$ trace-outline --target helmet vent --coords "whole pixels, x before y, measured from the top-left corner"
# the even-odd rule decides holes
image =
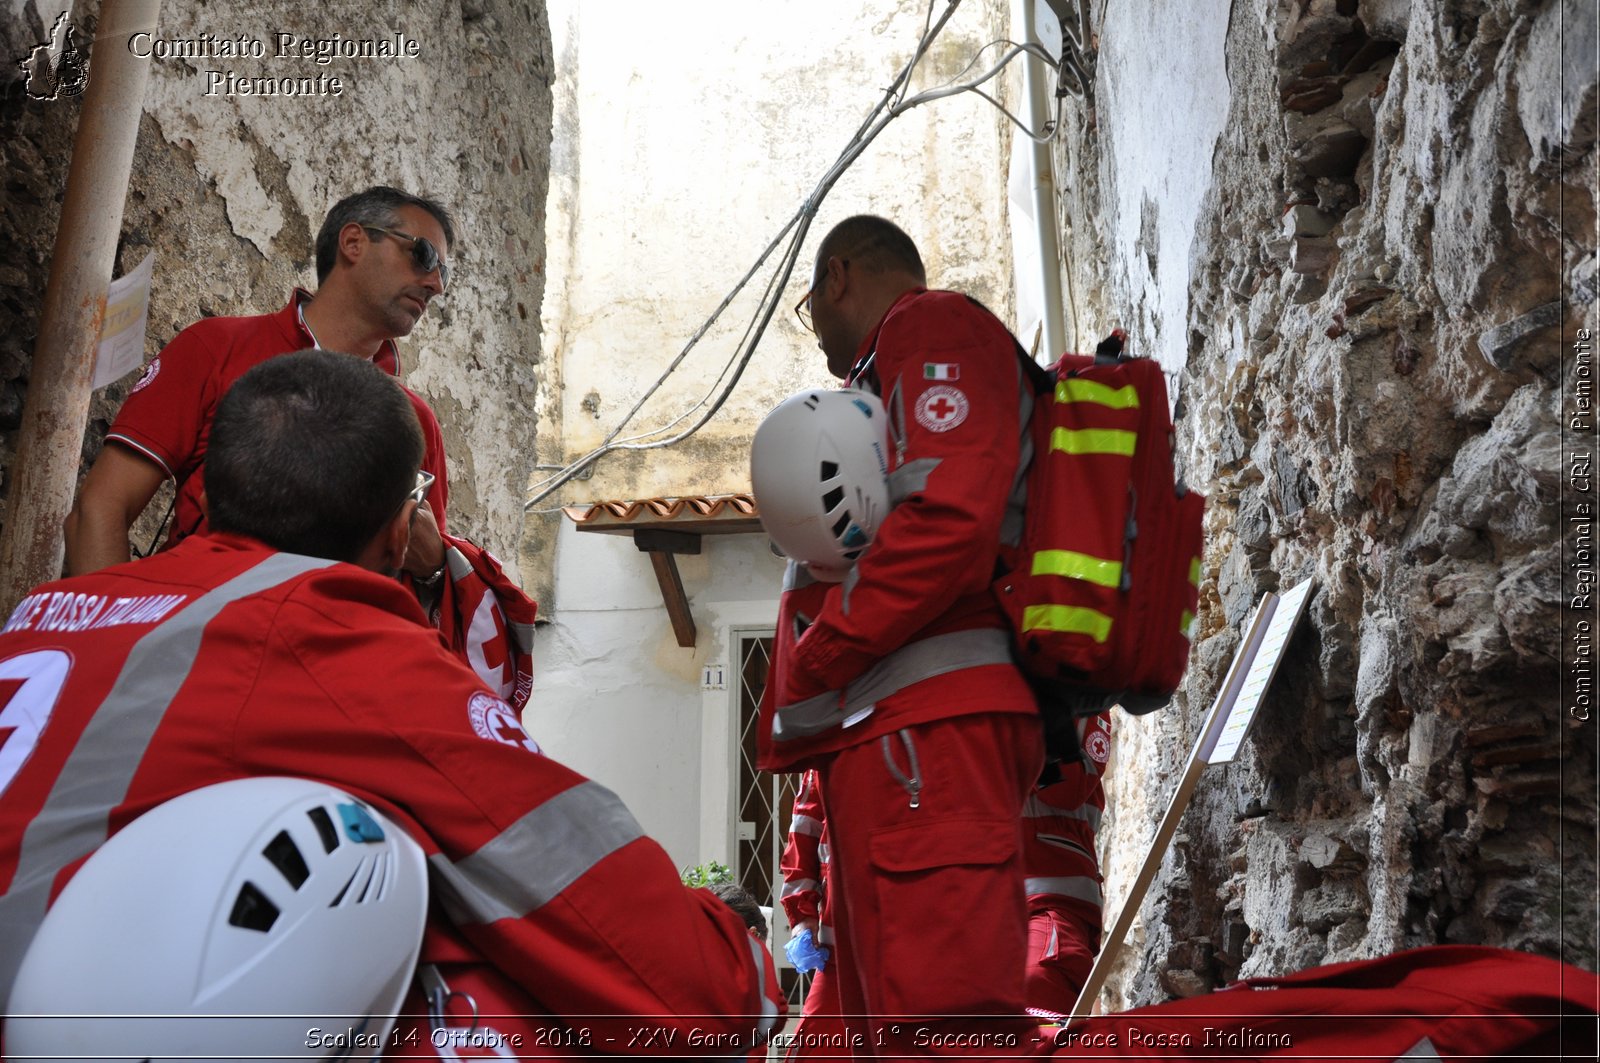
[[[825,511],[831,511],[837,507],[844,499],[844,490],[839,487],[835,487],[827,492],[822,498],[823,506]]]
[[[379,862],[370,856],[364,858],[348,880],[329,904],[329,907],[338,907],[344,904],[348,897],[353,904],[363,903],[373,891],[374,882],[380,877],[375,873]]]
[[[381,853],[378,858],[373,874],[362,894],[360,899],[363,903],[369,899],[380,902],[386,894],[389,876],[391,869],[391,861],[388,853]]]
[[[303,857],[292,837],[285,831],[280,831],[262,851],[262,855],[279,871],[294,889],[298,890],[309,877],[309,870]]]
[[[228,922],[233,926],[265,933],[269,931],[279,915],[279,908],[251,882],[246,881],[237,894]]]
[[[850,526],[852,522],[850,514],[846,510],[833,525],[831,529],[833,535],[835,539],[841,538]]]
[[[325,853],[331,853],[339,846],[338,834],[331,817],[324,807],[318,806],[308,810],[307,814],[317,831],[324,849]]]
[[[839,467],[838,463],[831,461],[823,460],[820,464],[820,479],[825,482],[836,478],[839,471]]]
[[[355,882],[357,878],[361,875],[362,868],[359,866],[350,878],[329,903],[329,907],[336,907],[341,904]]]

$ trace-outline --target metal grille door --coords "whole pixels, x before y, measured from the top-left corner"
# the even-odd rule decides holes
[[[768,677],[773,640],[772,636],[739,636],[738,851],[735,873],[739,882],[763,904],[773,907],[774,932],[772,939],[783,984],[790,1002],[797,1010],[804,998],[806,979],[783,962],[780,952],[788,937],[779,900],[782,885],[781,858],[800,776],[794,774],[774,775],[756,770],[756,744],[759,707]]]

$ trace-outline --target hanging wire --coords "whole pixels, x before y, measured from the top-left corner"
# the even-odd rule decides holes
[[[1012,44],[1001,60],[981,76],[969,82],[929,90],[906,98],[905,93],[918,64],[962,1],[950,0],[935,22],[931,1],[925,17],[924,29],[914,53],[793,217],[785,224],[746,273],[600,445],[533,486],[523,511],[547,513],[552,509],[536,509],[541,502],[610,452],[664,448],[690,437],[716,415],[736,387],[783,296],[818,208],[834,185],[890,122],[915,106],[971,91],[992,104],[1032,139],[1043,142],[1053,135],[1054,121],[1036,134],[979,87],[997,75],[1016,56],[1026,51],[1056,65],[1038,46]],[[760,302],[739,343],[706,392],[696,403],[665,425],[624,437],[623,430],[662,386],[781,245],[784,250],[762,293]],[[698,411],[704,411],[688,427],[663,438],[652,438],[672,430]],[[962,74],[976,63],[976,56]]]

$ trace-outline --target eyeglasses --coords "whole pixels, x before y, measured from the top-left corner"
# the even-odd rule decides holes
[[[439,271],[441,290],[449,287],[450,267],[443,261],[436,248],[429,240],[403,232],[375,226],[363,225],[364,229],[393,237],[399,240],[410,242],[412,260],[423,273]]]
[[[816,292],[816,284],[813,284],[795,307],[794,311],[802,326],[809,332],[816,336],[816,330],[812,313],[812,300]],[[849,266],[849,259],[836,256],[832,256],[839,261],[842,268]]]
[[[795,307],[794,311],[802,326],[809,332],[815,335],[815,328],[811,313],[811,304],[814,288],[810,288]]]
[[[425,470],[419,470],[417,474],[417,483],[412,492],[407,496],[409,500],[419,505],[423,502],[436,478],[432,473]]]
[[[416,475],[416,486],[404,497],[396,508],[395,513],[398,514],[408,500],[420,508],[436,478],[432,473],[425,470],[419,470]]]

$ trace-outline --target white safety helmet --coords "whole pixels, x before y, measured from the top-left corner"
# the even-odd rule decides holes
[[[79,869],[48,912],[25,956],[10,995],[5,1026],[7,1057],[14,1063],[36,1058],[184,1060],[256,1058],[365,1060],[378,1056],[415,971],[427,905],[426,858],[417,843],[375,810],[330,785],[292,778],[251,778],[205,787],[158,806],[113,836]]]
[[[754,496],[764,529],[784,555],[805,565],[816,578],[832,582],[841,581],[870,543],[890,507],[887,480],[887,417],[879,398],[865,391],[815,389],[790,396],[771,411],[756,431],[751,449],[751,473]]]

